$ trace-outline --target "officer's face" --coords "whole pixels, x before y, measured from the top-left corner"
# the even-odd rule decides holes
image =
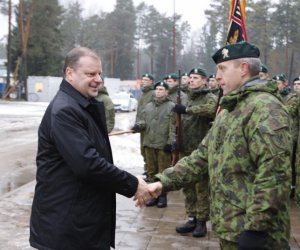
[[[79,59],[78,64],[76,68],[67,67],[66,69],[65,76],[66,80],[78,91],[84,96],[88,98],[97,96],[99,87],[102,80],[100,76],[102,69],[101,60],[88,56],[84,56]]]
[[[196,89],[202,87],[204,87],[205,86],[207,82],[206,77],[203,77],[197,74],[190,74],[190,79],[189,88],[192,89]]]
[[[259,75],[260,79],[265,80],[267,80],[269,78],[269,74],[264,72],[259,72]]]
[[[226,95],[242,86],[243,84],[243,77],[246,73],[244,68],[248,66],[248,64],[244,63],[240,63],[235,60],[229,60],[231,61],[227,61],[217,64],[217,68],[216,79],[220,86],[223,90],[223,94]]]
[[[155,89],[155,93],[156,97],[161,98],[159,97],[164,97],[168,95],[168,90],[164,89],[166,88],[162,86],[157,86]]]
[[[190,77],[188,76],[182,76],[181,79],[181,84],[184,86],[188,85],[190,80]]]
[[[214,89],[218,88],[218,84],[216,79],[214,78],[210,78],[209,81],[209,85],[210,89]]]
[[[171,89],[177,86],[178,84],[177,80],[171,79],[167,79],[166,82],[168,85],[170,89]]]
[[[277,82],[278,90],[281,91],[286,87],[288,86],[286,85],[288,85],[286,81],[277,80]]]
[[[298,92],[300,92],[300,80],[296,81],[293,83],[294,90]]]
[[[153,81],[147,77],[143,77],[142,80],[142,85],[141,83],[142,87],[144,87],[151,86],[153,83]]]

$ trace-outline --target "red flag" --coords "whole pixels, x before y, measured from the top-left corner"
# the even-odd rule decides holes
[[[245,12],[246,0],[230,0],[230,7],[229,24],[228,33],[227,37],[226,44],[232,44],[236,43],[240,41],[246,41],[248,40],[247,35],[245,21]]]

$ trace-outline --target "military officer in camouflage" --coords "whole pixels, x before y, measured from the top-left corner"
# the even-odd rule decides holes
[[[298,138],[296,152],[296,158],[295,171],[296,179],[295,196],[297,205],[300,207],[300,145],[300,138],[299,133],[298,131]],[[293,81],[293,88],[296,93],[297,93],[298,99],[299,101],[300,99],[300,76],[297,76]],[[298,105],[298,117],[300,117],[300,108]],[[299,120],[298,118],[298,128],[300,132]]]
[[[190,155],[198,146],[207,133],[215,116],[215,111],[217,107],[217,97],[213,94],[211,92],[207,85],[207,75],[206,71],[200,68],[193,68],[189,73],[190,80],[188,96],[187,106],[176,104],[173,111],[182,114],[182,143],[181,147],[180,158]],[[184,187],[183,192],[185,196],[185,203],[186,213],[189,218],[187,222],[176,227],[176,233],[187,233],[192,232],[193,237],[204,237],[207,232],[206,221],[209,221],[209,202],[208,181],[208,177],[206,174],[200,181]]]
[[[147,104],[141,114],[141,118],[136,124],[141,131],[145,131],[145,135],[143,143],[148,170],[148,175],[149,181],[154,181],[155,175],[162,172],[167,167],[171,166],[171,158],[172,146],[175,141],[175,116],[172,110],[175,104],[168,98],[168,85],[164,82],[159,82],[155,84],[155,96],[151,102]],[[167,194],[163,193],[157,198],[152,199],[145,204],[148,206],[152,206],[157,205],[157,207],[162,208],[167,206]]]
[[[154,94],[154,86],[153,88],[154,81],[154,77],[151,73],[146,73],[142,75],[141,89],[142,93],[142,94],[138,101],[136,116],[135,124],[132,128],[132,130],[136,132],[140,132],[140,148],[141,154],[144,160],[144,173],[147,177],[148,175],[147,166],[143,144],[143,140],[145,135],[145,131],[138,131],[136,124],[137,121],[141,119],[141,116],[142,112],[147,104],[152,101]]]
[[[293,143],[292,160],[291,168],[292,168],[291,191],[291,198],[294,198],[295,193],[296,177],[296,155],[298,139],[299,131],[299,98],[296,92],[292,91],[291,87],[289,86],[288,81],[285,75],[286,74],[279,74],[273,77],[273,79],[277,82],[278,88],[278,92],[282,99],[290,115],[291,120],[292,134]]]
[[[181,77],[181,85],[180,87],[183,92],[186,93],[188,92],[190,79],[189,74],[190,73],[186,72],[182,74]]]
[[[105,111],[106,122],[107,128],[108,133],[109,133],[113,130],[115,123],[115,115],[114,106],[112,101],[111,98],[110,98],[106,88],[104,85],[104,80],[102,76],[100,76],[101,80],[101,82],[99,86],[98,95],[96,98],[96,100],[104,103]]]
[[[208,84],[209,88],[213,94],[216,94],[214,95],[219,96],[219,93],[220,89],[218,83],[216,79],[216,75],[214,74],[213,74],[209,76],[208,79],[209,80]]]
[[[199,146],[190,156],[182,158],[175,166],[167,169],[157,177],[160,181],[148,185],[149,191],[154,195],[158,195],[162,191],[177,190],[194,181],[198,181],[205,174],[209,174],[211,210],[210,218],[213,228],[220,240],[220,245],[222,250],[245,249],[256,250],[260,249],[285,250],[289,249],[290,223],[289,189],[291,175],[290,162],[292,143],[289,114],[278,96],[276,83],[258,78],[260,68],[259,49],[246,41],[222,47],[213,55],[213,59],[217,65],[216,77],[224,93],[220,103],[222,110],[217,116],[210,130]]]
[[[178,81],[178,75],[174,73],[171,73],[167,75],[162,79],[168,84],[169,88],[169,99],[175,103],[177,103],[178,89],[179,82]],[[187,94],[180,90],[180,94],[181,104],[186,105],[187,101]]]
[[[270,80],[269,70],[267,66],[265,64],[261,64],[261,66],[259,74],[260,79],[266,80]]]

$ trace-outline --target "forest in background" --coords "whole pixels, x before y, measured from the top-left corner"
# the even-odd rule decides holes
[[[24,0],[23,22],[25,29],[30,11],[30,3],[34,2],[30,23],[30,31],[28,39],[26,58],[26,75],[45,76],[61,76],[62,65],[65,54],[72,48],[76,46],[87,46],[100,53],[103,63],[104,76],[126,80],[138,79],[145,71],[154,74],[156,79],[160,80],[164,75],[179,69],[184,73],[194,67],[200,67],[206,69],[210,75],[216,70],[211,56],[219,47],[225,44],[228,26],[229,0],[212,0],[210,6],[205,12],[207,21],[203,27],[196,31],[192,31],[189,23],[178,14],[168,16],[153,6],[144,3],[134,6],[132,0],[117,0],[113,12],[101,12],[91,16],[83,16],[83,9],[79,0],[65,7],[60,4],[58,0]],[[249,42],[256,44],[260,49],[262,62],[268,65],[272,74],[284,73],[291,79],[300,74],[300,59],[300,0],[279,0],[277,4],[264,0],[248,0],[246,10],[246,25]],[[15,72],[17,60],[22,53],[20,38],[20,6],[13,6],[16,18],[16,25],[12,27],[11,45],[11,72]],[[7,0],[1,0],[0,5],[5,15]]]

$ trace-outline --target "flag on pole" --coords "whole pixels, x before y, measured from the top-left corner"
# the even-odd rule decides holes
[[[230,6],[229,25],[227,37],[226,44],[233,44],[242,41],[246,41],[248,40],[247,35],[245,21],[246,14],[245,10],[246,4],[246,0],[229,0],[230,2]]]

